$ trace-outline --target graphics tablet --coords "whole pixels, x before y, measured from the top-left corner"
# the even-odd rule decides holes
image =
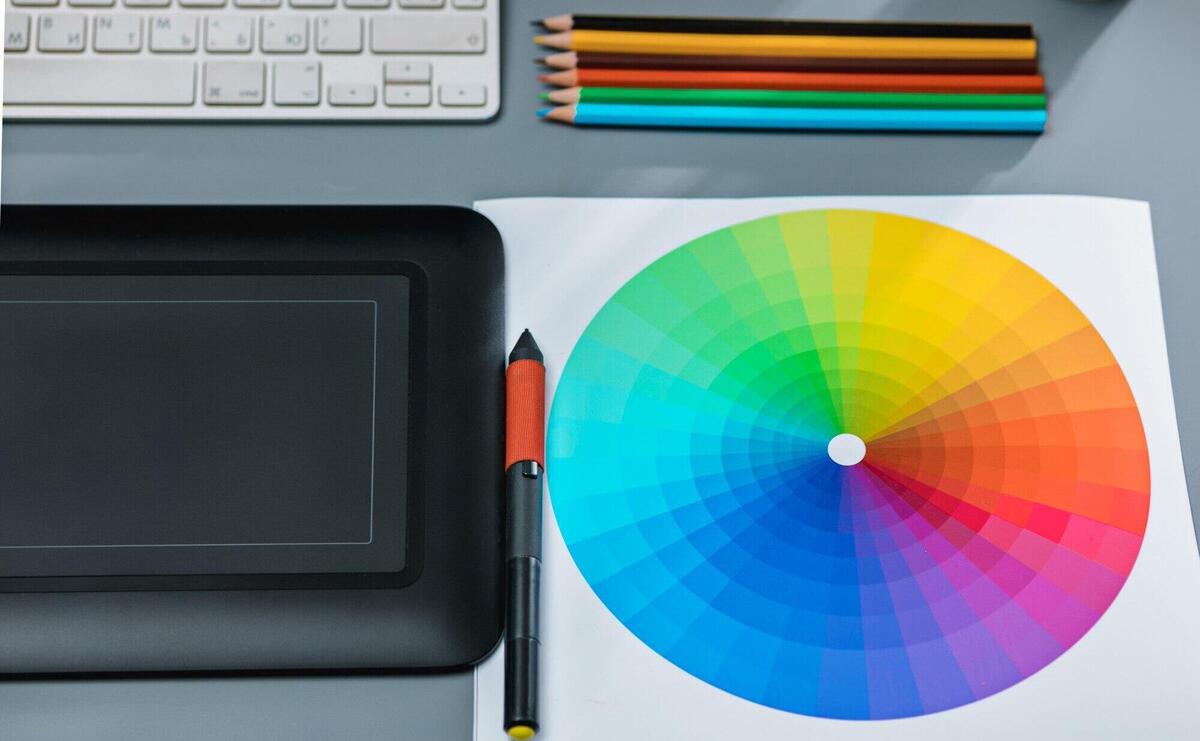
[[[348,670],[457,667],[481,659],[498,641],[502,623],[503,256],[498,234],[486,219],[466,209],[381,207],[6,207],[0,215],[0,571],[0,673],[30,674]]]

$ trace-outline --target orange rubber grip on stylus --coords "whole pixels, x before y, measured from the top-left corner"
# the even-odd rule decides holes
[[[545,400],[545,367],[535,360],[526,359],[510,363],[506,373],[506,445],[505,470],[520,461],[535,461],[544,468]]]

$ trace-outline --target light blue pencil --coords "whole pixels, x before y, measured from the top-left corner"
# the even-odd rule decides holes
[[[1012,132],[1037,133],[1043,131],[1047,117],[1046,110],[991,110],[827,108],[787,108],[618,104],[594,104],[582,103],[539,111],[539,117],[579,126],[624,126],[744,129],[872,130],[903,131]]]

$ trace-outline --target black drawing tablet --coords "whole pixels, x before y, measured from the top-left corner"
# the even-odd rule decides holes
[[[0,666],[3,673],[221,672],[437,668],[467,665],[491,651],[502,628],[503,257],[498,233],[480,214],[457,208],[349,207],[5,207],[0,215]]]

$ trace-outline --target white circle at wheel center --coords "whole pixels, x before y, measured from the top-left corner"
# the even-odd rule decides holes
[[[866,453],[866,446],[863,440],[856,435],[849,433],[842,433],[832,438],[828,444],[827,451],[830,458],[836,463],[843,466],[853,466],[862,461]]]

